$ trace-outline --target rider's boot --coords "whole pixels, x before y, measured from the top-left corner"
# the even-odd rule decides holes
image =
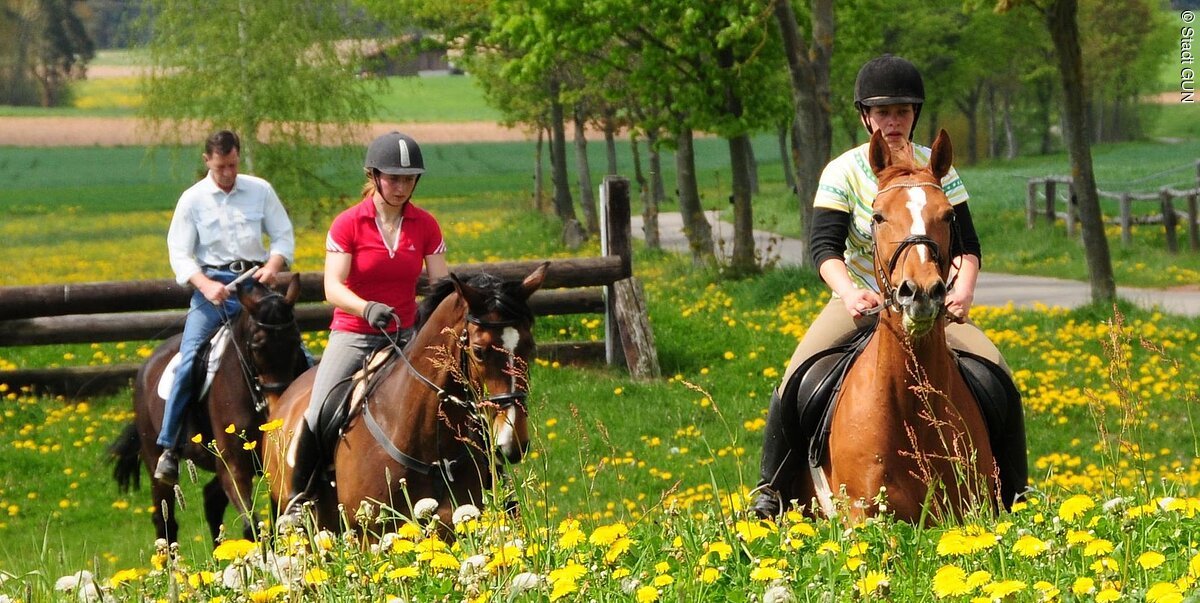
[[[1009,510],[1014,502],[1023,498],[1028,485],[1028,462],[1023,411],[1020,396],[1010,392],[1007,402],[1009,406],[1005,413],[1004,429],[993,437],[993,451],[999,472],[1002,503]]]
[[[317,478],[322,457],[319,437],[310,429],[306,421],[301,421],[296,438],[295,464],[292,473],[287,503],[278,519],[277,526],[281,529],[297,525],[302,518],[303,509],[306,503],[315,502]]]
[[[772,392],[764,433],[763,449],[760,464],[760,480],[755,490],[757,497],[751,508],[760,519],[776,519],[786,507],[790,499],[790,485],[794,475],[795,455],[784,429],[783,405],[778,390]]]

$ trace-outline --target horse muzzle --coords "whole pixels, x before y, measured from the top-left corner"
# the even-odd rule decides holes
[[[919,337],[928,333],[933,327],[943,310],[947,291],[945,282],[939,278],[927,287],[922,287],[910,279],[905,279],[894,291],[892,302],[894,306],[900,309],[903,314],[903,324],[906,331],[910,336]]]

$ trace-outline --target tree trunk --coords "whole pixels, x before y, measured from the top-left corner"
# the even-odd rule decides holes
[[[539,213],[545,211],[544,182],[543,147],[546,130],[540,127],[538,129],[535,151],[534,182],[534,207]]]
[[[1082,60],[1077,20],[1077,0],[1054,0],[1047,13],[1047,23],[1059,60],[1059,69],[1064,96],[1063,108],[1067,146],[1072,166],[1073,187],[1078,201],[1078,208],[1093,301],[1099,303],[1109,303],[1117,299],[1110,253],[1100,210],[1088,138]]]
[[[651,249],[661,249],[661,243],[658,222],[658,205],[652,198],[651,186],[646,177],[641,165],[641,155],[639,149],[640,144],[636,131],[630,129],[630,144],[635,180],[638,184],[639,192],[639,198],[643,207],[643,233],[646,246]]]
[[[759,271],[755,256],[753,230],[751,168],[750,163],[753,161],[748,133],[728,139],[732,173],[732,187],[734,211],[734,241],[730,269],[737,276],[752,274]]]
[[[964,99],[955,102],[957,106],[967,120],[966,163],[972,165],[978,162],[978,134],[979,126],[978,122],[980,97],[982,93],[982,84],[976,84],[968,93]],[[929,140],[932,141],[937,136],[933,135]],[[960,158],[962,153],[956,153]],[[933,123],[931,119],[931,128]]]
[[[655,207],[656,211],[667,198],[665,191],[665,186],[662,169],[662,161],[658,143],[659,141],[658,130],[653,130],[647,133],[647,141],[649,156],[649,162],[651,189],[651,198]]]
[[[812,200],[815,196],[821,172],[829,160],[831,148],[830,61],[834,33],[833,0],[811,0],[812,43],[806,48],[790,0],[775,0],[774,13],[779,25],[789,69],[795,115],[793,144],[795,151],[796,189],[805,250],[801,253],[802,265],[811,265],[807,250],[811,235]]]
[[[1009,160],[1015,159],[1018,155],[1018,145],[1012,116],[1011,95],[1011,91],[1005,90],[1003,94],[1003,121],[1005,133],[1006,147],[1005,157]]]
[[[559,99],[560,82],[555,80],[550,83],[551,118],[550,122],[551,132],[550,146],[551,150],[551,165],[555,212],[565,226],[568,221],[577,221],[576,215],[568,181],[567,164],[565,145],[565,111]]]
[[[714,259],[713,242],[711,227],[703,213],[700,200],[695,170],[695,162],[692,130],[685,126],[678,131],[676,158],[677,185],[684,232],[688,240],[694,263],[699,264],[710,262]]]
[[[989,85],[987,89],[986,97],[987,133],[988,138],[987,145],[987,159],[995,159],[999,154],[999,146],[1000,144],[998,132],[998,120],[1000,117],[1000,113],[997,109],[996,90],[995,86]]]
[[[758,162],[752,144],[748,144],[746,150],[748,155],[747,174],[750,186],[750,192],[752,196],[759,194]]]
[[[585,227],[589,234],[594,235],[599,234],[599,222],[595,199],[590,176],[590,170],[587,152],[587,145],[584,116],[582,106],[577,104],[573,113],[574,131],[574,144],[577,167],[577,180],[580,191],[580,202],[586,223]]]
[[[617,153],[615,139],[615,135],[616,127],[610,111],[605,120],[604,132],[607,167],[607,175],[618,175]]]
[[[789,143],[789,137],[790,125],[785,125],[778,128],[777,137],[782,168],[786,187],[794,193],[796,192],[796,182],[793,169],[793,165],[791,149]]]

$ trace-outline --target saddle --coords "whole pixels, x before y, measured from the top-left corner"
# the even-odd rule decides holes
[[[876,327],[874,323],[858,330],[835,345],[806,360],[793,374],[784,388],[782,396],[786,435],[798,451],[806,446],[809,465],[815,469],[825,460],[835,400],[850,366],[862,352]],[[1023,414],[1020,394],[1008,373],[994,362],[966,351],[953,350],[961,374],[978,403],[999,470],[1001,496],[1007,509],[1027,487],[1028,473]]]
[[[350,420],[361,408],[362,404],[379,383],[395,366],[397,357],[390,346],[385,345],[371,353],[364,359],[363,366],[350,377],[339,382],[329,393],[330,398],[336,402],[324,404],[319,420],[318,433],[324,451],[331,451]]]
[[[203,401],[206,397],[221,360],[223,354],[232,338],[232,329],[226,323],[216,330],[211,338],[197,352],[196,359],[192,367],[192,374],[186,377],[193,379],[196,393],[195,397],[196,401]],[[176,352],[168,362],[159,379],[156,391],[160,398],[164,400],[168,399],[176,377],[176,371],[181,359],[181,354]]]

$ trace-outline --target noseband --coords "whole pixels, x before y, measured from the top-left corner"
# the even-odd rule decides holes
[[[256,410],[261,412],[266,409],[267,403],[262,394],[280,394],[289,386],[291,382],[264,382],[261,375],[253,363],[241,357],[239,352],[239,358],[243,373],[254,396]],[[298,324],[294,314],[289,321],[277,323],[267,323],[259,320],[257,316],[247,314],[247,318],[256,328],[270,332],[277,332],[293,328],[299,337]],[[282,294],[272,291],[263,296],[260,300],[260,304],[268,300],[279,299],[285,299]],[[251,343],[247,345],[252,349],[262,347]]]
[[[897,288],[892,282],[890,277],[899,262],[910,249],[918,245],[922,245],[928,248],[936,264],[942,269],[944,259],[938,243],[928,236],[924,235],[911,235],[901,240],[888,261],[885,271],[878,254],[879,247],[876,232],[876,224],[872,222],[872,234],[874,263],[876,274],[883,290],[884,304],[879,309],[886,307],[892,307],[896,310],[902,310],[902,305],[895,301],[895,293]],[[941,184],[929,182],[899,182],[888,186],[878,191],[876,198],[881,194],[890,190],[926,187],[941,189]],[[952,288],[953,280],[947,284],[947,289]],[[954,222],[951,220],[951,230],[954,231]]]

